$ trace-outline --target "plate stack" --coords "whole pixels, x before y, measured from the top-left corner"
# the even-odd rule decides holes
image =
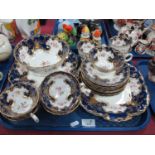
[[[135,116],[139,115],[146,111],[149,104],[149,95],[144,81],[141,75],[134,66],[125,63],[123,56],[118,53],[121,53],[109,47],[105,47],[96,47],[91,50],[90,55],[88,59],[83,60],[81,67],[81,106],[88,112],[96,116],[99,116],[109,121],[117,122],[126,121],[131,119]]]
[[[129,65],[124,62],[124,58],[118,53],[113,49],[108,47],[102,47],[97,47],[92,49],[90,53],[89,59],[85,59],[82,64],[81,69],[81,77],[83,82],[92,90],[102,95],[113,95],[118,93],[123,90],[127,83],[129,79]]]

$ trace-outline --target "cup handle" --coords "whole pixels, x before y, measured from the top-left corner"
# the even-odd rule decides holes
[[[128,53],[125,57],[125,62],[128,62],[132,60],[133,56],[133,54],[132,53]]]
[[[39,119],[35,114],[31,113],[30,114],[31,119],[32,118],[35,123],[39,123]]]

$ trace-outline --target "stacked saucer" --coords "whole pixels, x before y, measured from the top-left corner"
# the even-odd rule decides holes
[[[89,59],[85,59],[82,63],[81,68],[81,78],[82,80],[89,88],[97,93],[105,95],[111,95],[116,94],[123,90],[127,83],[129,79],[129,73],[130,73],[128,64],[125,63],[123,56],[113,49],[109,47],[105,47],[104,46],[100,47],[96,47],[91,50],[89,57]]]

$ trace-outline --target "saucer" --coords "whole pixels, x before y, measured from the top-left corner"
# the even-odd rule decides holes
[[[68,73],[59,71],[61,72],[55,72],[46,77],[43,82],[41,86],[41,96],[42,104],[45,110],[52,114],[57,115],[65,115],[70,113],[76,109],[78,107],[80,98],[80,87],[78,82],[75,77]]]
[[[51,69],[53,69],[61,65],[65,59],[69,52],[69,47],[67,43],[59,39],[54,36],[46,35],[36,35],[31,38],[22,40],[22,41],[17,44],[14,50],[14,54],[15,60],[21,64],[26,66],[28,70],[42,74],[50,73]]]
[[[30,117],[32,117],[29,115],[32,115],[34,110],[38,105],[39,98],[39,94],[35,87],[33,87],[30,83],[26,82],[19,82],[4,90],[0,97],[0,111],[3,116],[9,118],[13,120],[18,120],[22,118],[23,119]]]
[[[118,94],[111,96],[105,96],[94,93],[94,91],[90,90],[82,81],[81,86],[81,106],[88,112],[97,116],[100,116],[107,120],[117,122],[126,121],[130,119],[134,116],[140,115],[141,114],[146,111],[147,108],[149,104],[150,99],[148,91],[143,78],[141,74],[135,67],[130,65],[130,79],[123,91]]]
[[[85,85],[93,91],[98,94],[108,96],[112,96],[119,93],[119,92],[123,91],[128,81],[128,79],[125,83],[121,84],[121,86],[117,87],[112,87],[108,86],[110,87],[105,87],[92,83],[88,80],[84,78],[82,74],[81,73],[81,78]]]
[[[12,84],[17,82],[20,81],[28,81],[34,84],[37,88],[39,87],[46,76],[47,75],[43,76],[39,75],[34,73],[35,72],[29,71],[28,71],[26,67],[22,65],[17,62],[15,62],[12,66],[8,76],[8,79]],[[80,65],[80,59],[78,55],[72,52],[70,52],[68,57],[64,60],[63,64],[55,69],[51,70],[53,71],[51,72],[62,71],[66,72],[71,73],[76,76],[78,76],[78,69]]]

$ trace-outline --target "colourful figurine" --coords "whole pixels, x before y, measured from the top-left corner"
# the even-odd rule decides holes
[[[97,44],[101,44],[101,34],[102,34],[101,30],[97,28],[97,29],[92,32],[93,41]]]
[[[63,32],[59,32],[61,33],[57,33],[59,34],[57,35],[59,39],[61,39],[67,42],[68,41],[68,37],[67,33]]]
[[[89,40],[90,38],[90,31],[87,25],[85,25],[82,27],[81,34],[81,39],[79,40]]]
[[[71,33],[73,29],[73,26],[65,24],[61,25],[63,26],[63,31],[67,33]]]

